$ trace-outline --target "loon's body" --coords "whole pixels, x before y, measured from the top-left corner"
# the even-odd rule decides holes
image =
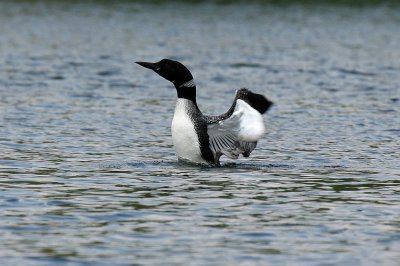
[[[272,103],[262,95],[253,93],[247,89],[243,88],[237,91],[234,101],[230,109],[224,114],[217,116],[206,116],[202,114],[197,105],[196,98],[196,87],[190,72],[185,66],[178,62],[168,59],[164,59],[156,63],[136,62],[142,66],[151,69],[174,84],[177,91],[178,96],[171,128],[172,134],[173,142],[178,158],[185,161],[196,163],[214,165],[218,165],[221,154],[236,159],[241,154],[248,157],[257,144],[257,141],[262,137],[265,132],[265,128],[262,117],[262,114],[268,110]]]
[[[205,155],[201,148],[206,140],[206,131],[202,129],[206,128],[206,124],[200,112],[194,103],[190,100],[182,98],[178,98],[176,104],[175,111],[171,127],[173,143],[177,154],[180,159],[200,163],[207,163],[207,158],[203,158]]]

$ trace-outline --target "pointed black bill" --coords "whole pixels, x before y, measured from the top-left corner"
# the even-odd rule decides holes
[[[152,70],[156,70],[156,63],[144,62],[134,62],[144,67]]]

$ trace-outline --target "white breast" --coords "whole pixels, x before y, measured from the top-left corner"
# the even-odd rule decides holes
[[[194,103],[186,99],[178,98],[172,123],[172,134],[173,142],[178,158],[189,161],[197,163],[207,163],[203,158],[202,160],[198,137],[193,123],[188,114],[189,105]]]

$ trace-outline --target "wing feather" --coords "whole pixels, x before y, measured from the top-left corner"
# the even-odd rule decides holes
[[[265,126],[261,114],[247,103],[241,99],[237,99],[232,115],[226,118],[216,122],[214,121],[208,123],[207,127],[210,144],[210,148],[213,152],[214,156],[218,160],[220,155],[223,154],[230,158],[235,159],[242,153],[247,158],[257,145],[257,141],[265,134]]]

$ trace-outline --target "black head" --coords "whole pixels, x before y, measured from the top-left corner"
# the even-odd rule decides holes
[[[164,78],[172,82],[177,88],[181,85],[193,79],[193,77],[189,70],[182,64],[180,62],[168,59],[163,59],[160,61],[155,63],[145,62],[135,62],[138,64],[146,68],[151,69]]]

